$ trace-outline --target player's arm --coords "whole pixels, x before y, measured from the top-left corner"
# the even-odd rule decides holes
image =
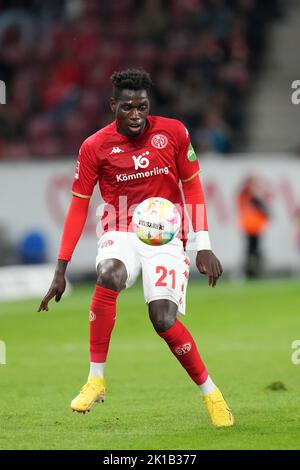
[[[71,259],[73,253],[82,233],[87,218],[89,203],[89,199],[85,198],[81,198],[77,196],[73,196],[71,202],[65,222],[59,253],[53,280],[47,293],[41,303],[38,310],[39,312],[44,310],[48,311],[48,303],[54,296],[56,302],[59,302],[65,290],[66,285],[65,274],[68,264]]]
[[[180,178],[182,183],[184,196],[188,211],[196,237],[197,252],[196,265],[200,273],[207,275],[210,287],[215,287],[218,279],[221,275],[223,270],[220,262],[212,251],[210,242],[208,230],[205,199],[204,194],[199,176],[200,169],[198,160],[190,141],[188,131],[181,123],[178,127],[178,143],[177,166]]]
[[[199,176],[197,173],[194,177],[187,181],[182,181],[183,191],[186,204],[196,238],[196,246],[197,252],[196,261],[196,265],[200,273],[207,275],[209,284],[211,287],[215,287],[218,279],[222,275],[223,269],[220,262],[211,249],[207,221],[206,207],[204,194]]]
[[[57,303],[59,302],[65,290],[66,285],[65,274],[68,264],[72,257],[73,253],[82,233],[86,220],[88,212],[90,198],[92,194],[95,185],[98,179],[98,169],[94,163],[93,156],[87,143],[84,143],[81,148],[77,163],[74,181],[72,188],[73,195],[69,209],[65,220],[62,238],[53,280],[47,293],[43,299],[38,309],[39,312],[44,310],[48,311],[48,303],[54,296]]]

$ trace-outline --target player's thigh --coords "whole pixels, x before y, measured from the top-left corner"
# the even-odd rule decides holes
[[[132,234],[126,232],[110,231],[103,234],[99,240],[98,245],[98,250],[96,258],[96,268],[99,275],[99,268],[108,264],[107,262],[111,263],[113,267],[113,260],[118,260],[122,262],[126,270],[126,278],[125,287],[128,288],[133,285],[141,271],[141,265],[139,256],[133,243],[132,242]]]
[[[155,247],[153,247],[153,257],[142,257],[142,268],[144,293],[146,304],[159,299],[166,299],[175,303],[178,307],[178,312],[185,315],[185,306],[186,292],[188,280],[190,263],[188,258],[180,247],[172,249],[169,249],[165,252],[155,253]]]

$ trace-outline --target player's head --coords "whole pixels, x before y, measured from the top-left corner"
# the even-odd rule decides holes
[[[130,69],[114,73],[111,77],[113,85],[113,95],[110,101],[110,105],[116,119],[119,132],[129,137],[134,137],[140,135],[144,130],[146,123],[146,119],[149,114],[150,108],[150,92],[152,85],[152,81],[149,74],[142,70]]]

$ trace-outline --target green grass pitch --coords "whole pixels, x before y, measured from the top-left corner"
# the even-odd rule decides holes
[[[140,285],[122,293],[118,301],[118,319],[113,335],[106,370],[108,393],[105,404],[96,404],[90,413],[83,415],[72,413],[68,405],[86,380],[88,369],[88,312],[93,285],[78,286],[58,304],[52,302],[48,313],[35,313],[39,301],[26,301],[0,304],[0,340],[5,341],[7,349],[7,364],[0,367],[0,449],[135,449],[300,449],[300,365],[293,365],[291,360],[293,340],[300,339],[300,314],[299,282],[287,280],[233,284],[222,281],[216,289],[211,289],[203,282],[191,282],[188,289],[187,316],[184,322],[193,335],[212,378],[219,385],[235,416],[236,425],[229,429],[214,429],[209,422],[199,391],[153,329],[149,321]],[[287,390],[272,390],[267,388],[272,382],[283,382]]]

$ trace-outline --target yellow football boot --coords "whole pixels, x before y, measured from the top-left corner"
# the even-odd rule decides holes
[[[229,407],[224,399],[220,390],[216,387],[214,391],[204,396],[203,395],[203,400],[206,407],[209,415],[214,426],[219,427],[228,427],[234,425],[234,418]]]
[[[71,403],[71,407],[73,411],[81,412],[82,413],[89,412],[91,408],[95,402],[103,402],[105,398],[106,389],[105,382],[104,378],[101,378],[90,376],[87,383],[83,386],[78,395],[73,399]]]

